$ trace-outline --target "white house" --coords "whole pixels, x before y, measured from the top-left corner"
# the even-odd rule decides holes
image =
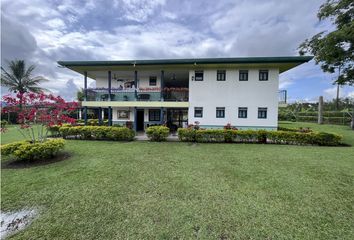
[[[85,98],[82,104],[84,108],[84,119],[87,120],[87,108],[94,108],[98,110],[99,120],[108,119],[110,125],[117,124],[131,126],[137,131],[142,131],[149,126],[159,124],[166,124],[172,129],[185,126],[199,122],[201,127],[210,128],[221,128],[229,123],[241,129],[277,129],[279,74],[308,61],[313,58],[308,56],[293,56],[289,57],[265,57],[221,58],[177,59],[116,61],[58,61],[60,65],[84,75],[84,86]],[[87,77],[96,81],[96,88],[87,88]]]

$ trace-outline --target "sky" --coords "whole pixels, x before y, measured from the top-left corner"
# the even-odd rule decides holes
[[[326,0],[222,0],[218,1],[188,0],[85,0],[1,0],[1,65],[6,68],[6,61],[17,59],[25,59],[27,63],[37,65],[34,76],[42,76],[49,80],[43,86],[68,100],[74,99],[79,88],[83,87],[83,76],[68,69],[58,67],[57,60],[116,60],[139,59],[229,57],[270,56],[298,56],[298,47],[301,42],[319,32],[334,29],[329,21],[319,22],[316,15],[320,6]],[[336,96],[336,86],[332,84],[335,74],[323,73],[320,66],[311,61],[280,75],[280,89],[287,89],[289,101],[316,101],[321,94],[328,100]],[[354,97],[354,87],[341,87],[340,97]],[[2,88],[2,94],[6,94],[6,89]],[[94,86],[94,82],[90,80],[89,85]]]

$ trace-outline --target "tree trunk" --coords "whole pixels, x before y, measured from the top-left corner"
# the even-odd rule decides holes
[[[351,127],[353,131],[354,129],[354,102],[353,105],[353,109],[352,116]]]

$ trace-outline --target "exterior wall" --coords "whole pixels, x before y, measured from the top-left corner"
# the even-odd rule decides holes
[[[115,124],[120,124],[122,125],[129,121],[130,122],[134,122],[134,107],[113,107],[112,110],[112,122]],[[150,107],[148,108],[144,108],[143,107],[144,113],[144,124],[146,128],[148,124],[149,125],[154,124],[158,124],[161,122],[150,122],[149,119],[149,109],[162,109],[160,108],[156,108]],[[118,111],[119,111],[122,110],[129,111],[129,118],[125,119],[119,119],[118,116]],[[142,108],[138,108],[138,109],[142,109]]]
[[[195,81],[191,79],[194,77],[194,70],[190,70],[189,75],[189,100],[190,104],[189,111],[189,124],[193,124],[195,121],[199,121],[201,126],[213,128],[214,127],[221,127],[229,123],[240,128],[259,128],[272,129],[277,127],[278,105],[278,95],[279,73],[279,69],[269,69],[269,76],[268,81],[259,81],[259,69],[249,69],[248,81],[239,81],[239,69],[230,69],[226,71],[226,81],[216,81],[216,70],[204,70],[204,81]],[[248,107],[247,119],[238,118],[238,107]],[[258,119],[258,107],[267,107],[267,119]],[[203,118],[194,118],[194,107],[203,107]],[[216,118],[216,107],[225,107],[225,118]]]

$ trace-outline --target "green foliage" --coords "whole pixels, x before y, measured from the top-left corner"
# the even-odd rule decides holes
[[[135,135],[134,131],[128,128],[124,127],[118,127],[96,126],[74,126],[72,127],[60,127],[59,130],[60,133],[63,138],[86,139],[85,140],[93,139],[96,140],[105,140],[126,141],[130,141],[134,140]]]
[[[12,92],[20,92],[18,93],[33,92],[38,93],[46,89],[39,86],[40,83],[47,81],[44,77],[32,77],[32,74],[36,66],[32,65],[27,68],[26,64],[24,60],[13,60],[8,63],[8,71],[1,67],[1,85],[6,87]]]
[[[180,141],[187,142],[195,142],[196,138],[196,130],[192,128],[180,128],[176,131],[178,132],[178,137]]]
[[[311,130],[303,128],[295,129],[279,128],[283,130],[277,131],[253,130],[224,130],[220,129],[206,130],[197,130],[186,128],[177,130],[180,141],[188,142],[211,143],[260,143],[264,144],[266,143],[283,144],[306,145],[335,146],[339,145],[342,137],[336,134],[320,132],[312,132]]]
[[[8,123],[6,120],[1,120],[0,124],[1,122],[1,128],[5,128]]]
[[[339,77],[335,82],[341,85],[346,85],[344,84],[353,85],[354,83],[354,32],[354,5],[352,0],[327,0],[327,2],[321,6],[318,15],[319,20],[324,20],[329,18],[337,28],[333,31],[328,33],[326,32],[322,32],[317,34],[310,39],[306,39],[299,47],[301,55],[308,53],[315,55],[315,59],[316,63],[320,63],[323,70],[326,72],[334,73],[337,69],[341,69]]]
[[[4,145],[1,148],[1,153],[6,156],[7,155],[12,155],[19,160],[40,160],[52,158],[62,149],[63,149],[65,144],[65,140],[61,139],[51,139],[53,140],[48,140],[44,142],[30,143],[32,142],[26,141],[16,142]]]
[[[158,142],[165,141],[169,134],[169,128],[164,126],[151,126],[146,129],[146,133],[148,137],[151,141],[156,141]]]

